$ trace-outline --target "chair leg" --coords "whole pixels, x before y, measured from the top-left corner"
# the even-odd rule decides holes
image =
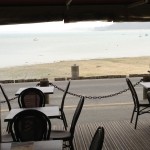
[[[70,150],[74,150],[73,141],[71,141],[73,140],[69,141],[70,146]]]
[[[9,130],[10,124],[9,122],[8,122],[6,130],[9,134],[10,132],[10,128]]]
[[[63,141],[63,149],[66,149],[69,150],[67,149],[74,150],[73,142],[72,139],[71,140],[65,141]]]
[[[139,109],[138,107],[137,112],[135,124],[135,127],[134,127],[136,130],[137,124],[139,113]]]
[[[136,107],[134,107],[132,114],[132,116],[130,122],[131,123],[132,123],[134,115],[135,109],[136,111]]]
[[[61,114],[64,125],[66,131],[68,126],[67,122],[66,117],[64,112],[62,110]]]

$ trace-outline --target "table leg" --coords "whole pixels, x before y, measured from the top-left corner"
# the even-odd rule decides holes
[[[147,93],[148,89],[144,88],[143,89],[143,100],[147,99]]]

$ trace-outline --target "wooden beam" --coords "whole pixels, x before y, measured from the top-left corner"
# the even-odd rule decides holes
[[[63,21],[63,19],[65,23],[69,22],[82,21],[103,20],[108,21],[114,21],[118,22],[123,21],[125,22],[130,21],[142,21],[140,22],[146,21],[150,21],[150,4],[146,4],[138,7],[128,8],[128,5],[70,5],[68,10],[67,6],[18,6],[0,7],[0,25],[10,24],[29,23],[44,22],[59,21]]]

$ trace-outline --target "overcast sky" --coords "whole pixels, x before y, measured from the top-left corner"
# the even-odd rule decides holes
[[[50,22],[42,23],[26,24],[10,25],[4,25],[0,26],[0,33],[17,33],[30,32],[28,33],[35,32],[55,32],[78,31],[82,30],[83,31],[87,30],[91,30],[95,28],[96,27],[101,27],[110,25],[114,24],[112,22],[108,22],[94,21],[89,21],[87,22],[82,22],[72,23],[68,23],[64,24],[64,22]]]

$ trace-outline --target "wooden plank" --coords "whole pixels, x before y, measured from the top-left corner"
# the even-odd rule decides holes
[[[74,143],[75,150],[80,150],[82,147],[82,150],[88,150],[93,136],[96,130],[99,126],[103,126],[105,130],[105,135],[103,147],[103,150],[149,150],[150,144],[149,140],[150,138],[150,120],[145,120],[140,119],[138,122],[138,125],[136,131],[134,128],[134,123],[130,123],[130,121],[128,120],[120,121],[100,122],[96,122],[80,124],[77,124],[75,131],[73,143]],[[6,132],[3,128],[2,133],[2,140],[4,136],[6,140],[10,138],[10,135],[6,133]],[[56,129],[63,129],[63,125],[58,125],[60,126],[54,126],[51,128]],[[64,150],[68,150],[70,149],[66,149]]]

